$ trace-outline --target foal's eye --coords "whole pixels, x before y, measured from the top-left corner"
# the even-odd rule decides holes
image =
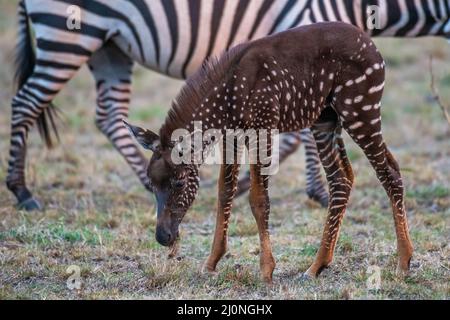
[[[174,188],[178,188],[177,189],[184,187],[185,183],[185,181],[183,180],[177,180],[173,182],[173,183]]]

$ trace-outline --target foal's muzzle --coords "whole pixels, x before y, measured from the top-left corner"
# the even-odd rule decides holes
[[[158,243],[164,246],[168,246],[172,245],[176,238],[174,234],[169,230],[161,227],[157,227],[156,232],[156,239]]]

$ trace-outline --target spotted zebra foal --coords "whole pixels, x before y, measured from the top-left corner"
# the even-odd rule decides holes
[[[178,235],[179,225],[194,199],[198,189],[198,167],[201,163],[175,163],[172,156],[179,153],[179,144],[173,141],[173,133],[181,127],[193,134],[196,122],[200,122],[203,131],[213,128],[221,132],[225,141],[230,129],[252,130],[275,129],[285,133],[311,127],[316,140],[321,160],[326,173],[330,192],[329,210],[320,247],[315,260],[304,275],[314,277],[331,263],[342,219],[346,209],[354,178],[341,134],[343,128],[361,148],[369,160],[391,201],[396,230],[399,260],[398,271],[407,272],[413,249],[409,236],[402,183],[399,166],[385,144],[381,131],[380,102],[384,86],[385,62],[369,37],[355,27],[341,23],[321,23],[294,29],[238,46],[225,53],[217,60],[211,60],[189,79],[175,102],[158,135],[148,130],[127,125],[141,145],[154,151],[148,169],[149,176],[154,184],[158,207],[156,238],[163,245],[173,245]],[[260,155],[255,163],[251,165],[250,207],[258,225],[261,248],[260,259],[262,278],[271,283],[275,262],[272,252],[268,229],[270,205],[268,191],[269,176],[262,173],[269,165]],[[224,161],[220,171],[216,230],[211,253],[204,266],[205,270],[213,272],[227,248],[227,229],[238,178],[239,163]],[[235,143],[225,143],[224,155],[231,149],[236,160],[241,150]],[[270,151],[271,139],[269,135],[266,140]],[[262,139],[258,138],[258,148],[262,147]],[[205,139],[205,145],[213,140]]]

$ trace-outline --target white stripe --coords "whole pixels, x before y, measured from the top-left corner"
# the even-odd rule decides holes
[[[172,40],[168,20],[168,18],[160,1],[146,1],[147,5],[148,5],[155,23],[156,30],[157,30],[160,47],[159,65],[162,70],[166,70],[172,50]],[[147,43],[142,46],[146,47]]]
[[[136,7],[129,2],[124,1],[96,0],[99,2],[123,14],[128,18],[130,22],[135,28],[140,39],[144,54],[144,58],[148,66],[152,67],[156,67],[156,57],[155,44],[151,33],[144,19],[141,14]],[[125,50],[126,53],[129,50]]]
[[[341,21],[351,24],[353,24],[352,23],[349,17],[348,17],[346,8],[344,4],[344,1],[337,1],[337,6],[340,17],[341,17]]]
[[[324,1],[325,9],[327,13],[329,21],[337,21],[337,17],[335,15],[333,8],[331,4],[331,1]]]
[[[356,23],[357,26],[362,30],[368,29],[362,19],[362,12],[361,1],[353,1],[353,12],[355,17]]]
[[[232,25],[235,15],[236,9],[238,5],[238,1],[227,1],[223,10],[222,18],[220,24],[215,41],[212,53],[213,56],[216,56],[225,50],[226,45],[228,40],[230,36]]]
[[[306,0],[298,0],[295,5],[291,8],[289,12],[284,18],[280,24],[279,24],[275,30],[275,33],[283,31],[288,29],[294,22],[297,18],[300,13],[304,8],[306,3]]]
[[[312,8],[312,13],[316,20],[316,22],[323,22],[324,20],[324,19],[321,13],[319,5],[319,1],[313,1]]]
[[[261,7],[264,2],[259,0],[251,0],[243,17],[235,37],[231,46],[234,46],[247,40],[249,36],[258,13]]]
[[[213,7],[214,1],[203,1],[201,4],[201,11],[200,11],[198,36],[192,58],[189,62],[186,69],[186,74],[189,75],[193,74],[199,68],[206,57],[209,45]],[[219,37],[221,36],[219,33]]]
[[[282,10],[287,2],[289,0],[280,0],[278,1],[274,1],[270,8],[266,13],[263,19],[261,20],[259,25],[252,39],[257,39],[266,36],[270,31],[276,18]]]
[[[191,41],[191,25],[189,15],[184,13],[190,12],[186,1],[174,1],[175,9],[178,13],[178,37],[179,41],[177,46],[177,50],[172,63],[169,68],[169,74],[181,78],[182,76],[182,69],[183,63],[186,58],[189,49],[189,45]]]

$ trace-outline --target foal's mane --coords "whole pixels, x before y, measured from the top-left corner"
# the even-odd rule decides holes
[[[173,102],[170,110],[160,131],[160,136],[162,144],[168,146],[170,143],[172,132],[177,129],[186,128],[186,124],[189,124],[192,119],[192,114],[196,112],[200,107],[204,98],[212,91],[214,87],[218,87],[219,83],[227,82],[233,74],[233,70],[248,48],[248,44],[244,43],[236,46],[224,52],[218,57],[209,57],[196,72],[188,78],[185,84],[178,95]]]

